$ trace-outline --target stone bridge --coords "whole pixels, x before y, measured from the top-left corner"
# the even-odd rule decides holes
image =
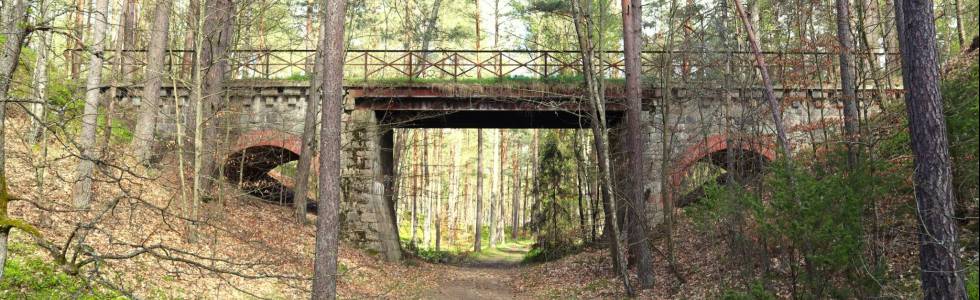
[[[585,94],[574,77],[581,68],[576,51],[368,50],[349,50],[345,64],[346,95],[343,105],[342,153],[320,153],[342,156],[343,198],[341,205],[342,237],[360,246],[377,251],[394,260],[400,256],[394,210],[395,196],[391,194],[394,128],[584,128],[589,126],[581,96]],[[670,52],[645,51],[640,55],[645,80],[671,79],[677,86],[698,88],[644,89],[644,132],[648,137],[645,186],[651,195],[658,195],[663,177],[674,187],[683,186],[693,166],[703,162],[724,167],[727,148],[740,153],[735,175],[741,177],[752,176],[776,156],[769,110],[762,97],[750,54],[743,52]],[[225,179],[269,201],[290,203],[289,177],[272,170],[298,158],[309,80],[288,80],[311,70],[312,50],[234,50],[230,55],[232,64],[218,113],[222,136],[217,142],[221,144]],[[782,104],[782,113],[793,145],[825,142],[839,127],[842,107],[834,75],[837,71],[836,53],[795,53],[765,52],[777,88],[776,93]],[[613,164],[624,164],[619,142],[624,111],[622,85],[614,83],[623,77],[623,53],[609,50],[596,58],[604,75],[614,79],[605,87]],[[186,87],[163,87],[157,131],[159,135],[173,135],[177,108],[190,104]],[[882,74],[894,74],[897,66],[894,54],[861,53],[880,63]],[[120,87],[119,101],[139,106],[141,87],[135,86]],[[860,101],[899,96],[899,90],[858,90]],[[649,201],[652,222],[659,222],[662,200],[652,196]],[[664,175],[659,167],[665,143],[669,145],[670,170]],[[875,111],[874,101],[861,101],[864,111]],[[170,62],[180,62],[182,51],[174,49]],[[664,124],[671,130],[669,140],[662,139]],[[895,78],[871,79],[890,83]],[[726,132],[740,132],[740,136],[728,136]],[[723,88],[727,86],[745,86],[754,88]],[[666,121],[661,112],[669,107]],[[189,66],[168,66],[185,69]]]
[[[394,211],[395,196],[391,194],[394,128],[585,128],[589,126],[580,91],[573,88],[534,89],[511,86],[440,85],[439,84],[384,86],[350,85],[344,103],[342,153],[321,153],[321,155],[342,155],[344,195],[340,213],[343,221],[342,237],[363,247],[376,250],[396,259],[400,253]],[[700,90],[674,89],[670,101],[669,125],[673,136],[670,145],[673,166],[669,174],[661,174],[657,166],[662,156],[661,115],[665,91],[661,89],[644,90],[644,129],[648,135],[646,188],[657,196],[662,176],[668,176],[671,185],[680,186],[691,167],[700,161],[724,166],[726,149],[733,148],[748,156],[746,172],[757,172],[761,163],[773,160],[776,156],[772,138],[773,129],[760,89],[727,90]],[[270,171],[278,166],[298,159],[307,91],[306,82],[268,81],[233,81],[226,85],[227,94],[222,121],[229,142],[224,147],[224,176],[230,182],[247,187],[256,182],[276,182],[274,186],[264,186],[250,192],[271,201],[290,202],[292,195]],[[841,122],[841,108],[836,89],[808,89],[804,90],[778,90],[777,94],[786,104],[782,113],[794,144],[819,142]],[[623,163],[616,146],[624,111],[622,88],[607,88],[607,107],[614,163]],[[163,90],[158,135],[173,134],[175,103],[187,103],[187,89],[168,87]],[[739,132],[758,132],[750,137],[739,137],[740,143],[732,143],[733,138],[725,134],[725,124],[740,128]],[[662,202],[656,196],[649,199],[652,221],[659,222]],[[139,88],[123,93],[123,101],[139,104]],[[860,91],[861,99],[873,96],[872,91]]]

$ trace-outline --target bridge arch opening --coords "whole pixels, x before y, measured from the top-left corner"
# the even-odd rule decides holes
[[[702,142],[688,148],[683,154],[671,172],[671,184],[677,196],[675,203],[680,208],[696,201],[704,196],[706,184],[715,183],[720,185],[752,183],[760,179],[767,168],[775,158],[775,153],[769,143],[757,140],[734,140],[722,135],[710,137]]]
[[[291,169],[289,164],[299,159],[299,154],[295,151],[282,146],[270,145],[255,145],[253,146],[243,147],[225,157],[224,170],[225,179],[234,184],[251,195],[270,202],[283,204],[292,203],[293,199],[292,187],[294,174],[288,170],[295,170],[294,165]]]

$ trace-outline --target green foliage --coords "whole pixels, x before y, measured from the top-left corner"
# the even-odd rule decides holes
[[[133,134],[129,128],[128,128],[126,123],[119,119],[112,119],[111,128],[110,126],[111,136],[111,141],[115,143],[122,144],[129,144],[133,138]],[[106,123],[104,114],[100,114],[97,123],[100,124],[98,129],[103,131],[99,133],[99,137],[104,135],[105,122]]]
[[[58,111],[69,116],[80,115],[84,107],[84,100],[75,95],[75,91],[79,90],[80,86],[71,82],[70,80],[50,80],[48,84],[47,97],[48,95],[48,104],[55,108]]]
[[[9,299],[126,299],[119,294],[89,285],[83,280],[63,273],[53,264],[36,255],[33,247],[16,241],[11,241],[9,259],[5,267],[5,275],[0,284],[0,298]]]
[[[762,284],[763,283],[757,281],[750,286],[747,290],[730,289],[723,291],[721,299],[728,300],[774,300],[779,298],[774,293],[766,289]]]
[[[529,263],[535,263],[551,261],[582,251],[583,245],[571,243],[555,244],[549,244],[547,247],[540,243],[536,243],[524,257],[522,262]]]
[[[570,132],[556,130],[543,132],[539,153],[539,171],[537,179],[537,187],[540,197],[540,201],[532,205],[533,214],[528,225],[536,234],[536,242],[524,260],[528,262],[538,262],[556,259],[580,250],[581,246],[578,239],[581,235],[571,208],[575,207],[578,200],[574,173],[576,172],[573,144],[567,139],[575,136]]]
[[[441,250],[437,250],[425,248],[420,248],[415,251],[415,254],[420,258],[426,261],[436,263],[441,263],[446,262],[456,255],[449,251]]]
[[[978,167],[978,157],[980,157],[980,97],[978,93],[980,82],[980,75],[978,75],[978,63],[974,58],[969,67],[956,72],[942,84],[942,91],[949,139],[950,153],[953,160],[954,184],[960,208],[972,206],[975,210],[977,206],[977,191],[980,171]]]
[[[784,284],[797,284],[802,298],[860,298],[874,295],[879,285],[874,282],[884,265],[866,265],[874,259],[866,258],[863,217],[870,203],[885,193],[883,189],[897,184],[896,178],[870,172],[871,168],[863,168],[845,173],[829,167],[809,170],[797,166],[789,169],[784,162],[777,162],[770,169],[770,174],[762,185],[767,188],[764,193],[754,192],[742,186],[707,186],[705,198],[688,211],[702,230],[727,230],[735,235],[729,243],[733,254],[741,254],[737,262],[748,267],[769,264],[773,256],[790,265],[777,272],[767,267],[765,272],[776,272],[763,277],[785,280]],[[828,166],[843,165],[841,160],[833,160]]]
[[[310,74],[304,73],[294,73],[289,76],[285,78],[284,79],[284,80],[291,81],[297,81],[306,82],[311,80]]]
[[[968,268],[968,270],[971,270],[967,279],[966,283],[968,298],[972,300],[980,300],[980,272],[975,264],[972,268]]]
[[[876,287],[866,275],[861,259],[864,247],[862,217],[874,186],[880,183],[878,177],[859,169],[847,175],[840,173],[825,173],[821,170],[807,172],[796,168],[789,170],[780,166],[774,166],[774,176],[769,178],[768,185],[772,190],[770,205],[764,205],[760,215],[756,215],[762,234],[787,242],[789,247],[798,249],[804,258],[803,284],[807,293],[814,298],[867,296]]]

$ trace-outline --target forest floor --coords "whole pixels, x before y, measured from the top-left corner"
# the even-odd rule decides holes
[[[130,258],[107,260],[95,271],[70,276],[52,255],[18,230],[12,235],[6,275],[0,283],[0,299],[114,298],[120,294],[98,283],[109,282],[129,293],[151,299],[299,299],[308,298],[314,253],[315,229],[312,214],[306,225],[296,222],[291,208],[261,201],[228,186],[219,186],[220,200],[207,205],[208,218],[196,228],[208,240],[187,242],[179,209],[167,209],[180,206],[182,180],[173,172],[124,168],[104,170],[127,175],[126,180],[109,181],[103,178],[93,196],[98,207],[115,207],[104,215],[78,213],[71,207],[69,174],[75,169],[72,153],[57,142],[51,142],[47,155],[52,162],[35,161],[41,150],[22,139],[14,139],[7,145],[9,192],[26,200],[10,203],[10,214],[38,227],[44,239],[58,245],[70,245],[79,220],[92,220],[99,230],[89,234],[83,256],[98,253]],[[432,263],[412,257],[400,262],[386,262],[375,254],[342,242],[339,251],[338,297],[344,299],[384,298],[407,299],[555,299],[625,298],[622,287],[605,249],[590,247],[553,261],[529,264],[522,262],[532,242],[526,240],[489,248],[451,264]],[[746,289],[746,279],[757,275],[741,270],[741,256],[726,250],[734,241],[727,230],[702,230],[684,212],[678,214],[673,231],[677,270],[667,264],[665,232],[653,233],[655,288],[637,293],[639,299],[718,298],[730,289]],[[889,243],[889,284],[882,287],[882,294],[892,298],[914,298],[917,293],[916,242],[914,218],[905,217],[888,224],[894,236]],[[15,116],[7,124],[8,132],[29,132],[24,116]],[[883,207],[906,207],[915,200],[905,197],[882,202]],[[144,255],[130,257],[126,254],[162,246],[168,251],[148,252]],[[109,157],[124,157],[125,147],[111,147]],[[41,178],[34,172],[42,162],[48,175]],[[177,164],[167,160],[160,165],[171,166]],[[118,165],[133,165],[123,159]],[[784,268],[777,260],[773,265]]]
[[[514,280],[518,278],[522,271],[521,264],[525,256],[530,249],[532,242],[524,240],[502,244],[496,247],[491,247],[483,251],[469,255],[460,263],[452,266],[447,266],[437,285],[424,292],[422,297],[428,299],[511,299],[518,298],[514,286]]]

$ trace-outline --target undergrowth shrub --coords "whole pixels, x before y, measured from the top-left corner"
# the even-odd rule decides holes
[[[893,182],[890,177],[874,173],[871,165],[848,172],[829,167],[806,168],[795,164],[791,167],[784,162],[773,163],[759,190],[737,185],[709,184],[703,199],[688,210],[699,229],[726,235],[730,262],[743,272],[742,282],[751,289],[741,294],[728,294],[725,298],[742,299],[736,295],[756,295],[752,290],[762,288],[756,284],[761,280],[765,289],[786,288],[798,298],[862,298],[874,296],[877,292],[884,263],[882,257],[870,257],[865,239],[866,231],[864,220],[871,202],[881,195],[880,190]],[[820,164],[824,166],[845,165],[835,158],[836,163]]]
[[[973,237],[966,237],[973,242],[971,246],[977,252],[977,241],[976,234],[980,229],[980,225],[977,221],[977,216],[980,211],[980,203],[978,199],[978,182],[980,182],[980,163],[978,159],[980,155],[980,96],[978,92],[980,88],[980,72],[975,54],[967,67],[956,70],[945,79],[941,85],[949,140],[950,154],[953,161],[953,177],[954,190],[957,200],[957,217],[971,223],[966,226],[973,232]]]

